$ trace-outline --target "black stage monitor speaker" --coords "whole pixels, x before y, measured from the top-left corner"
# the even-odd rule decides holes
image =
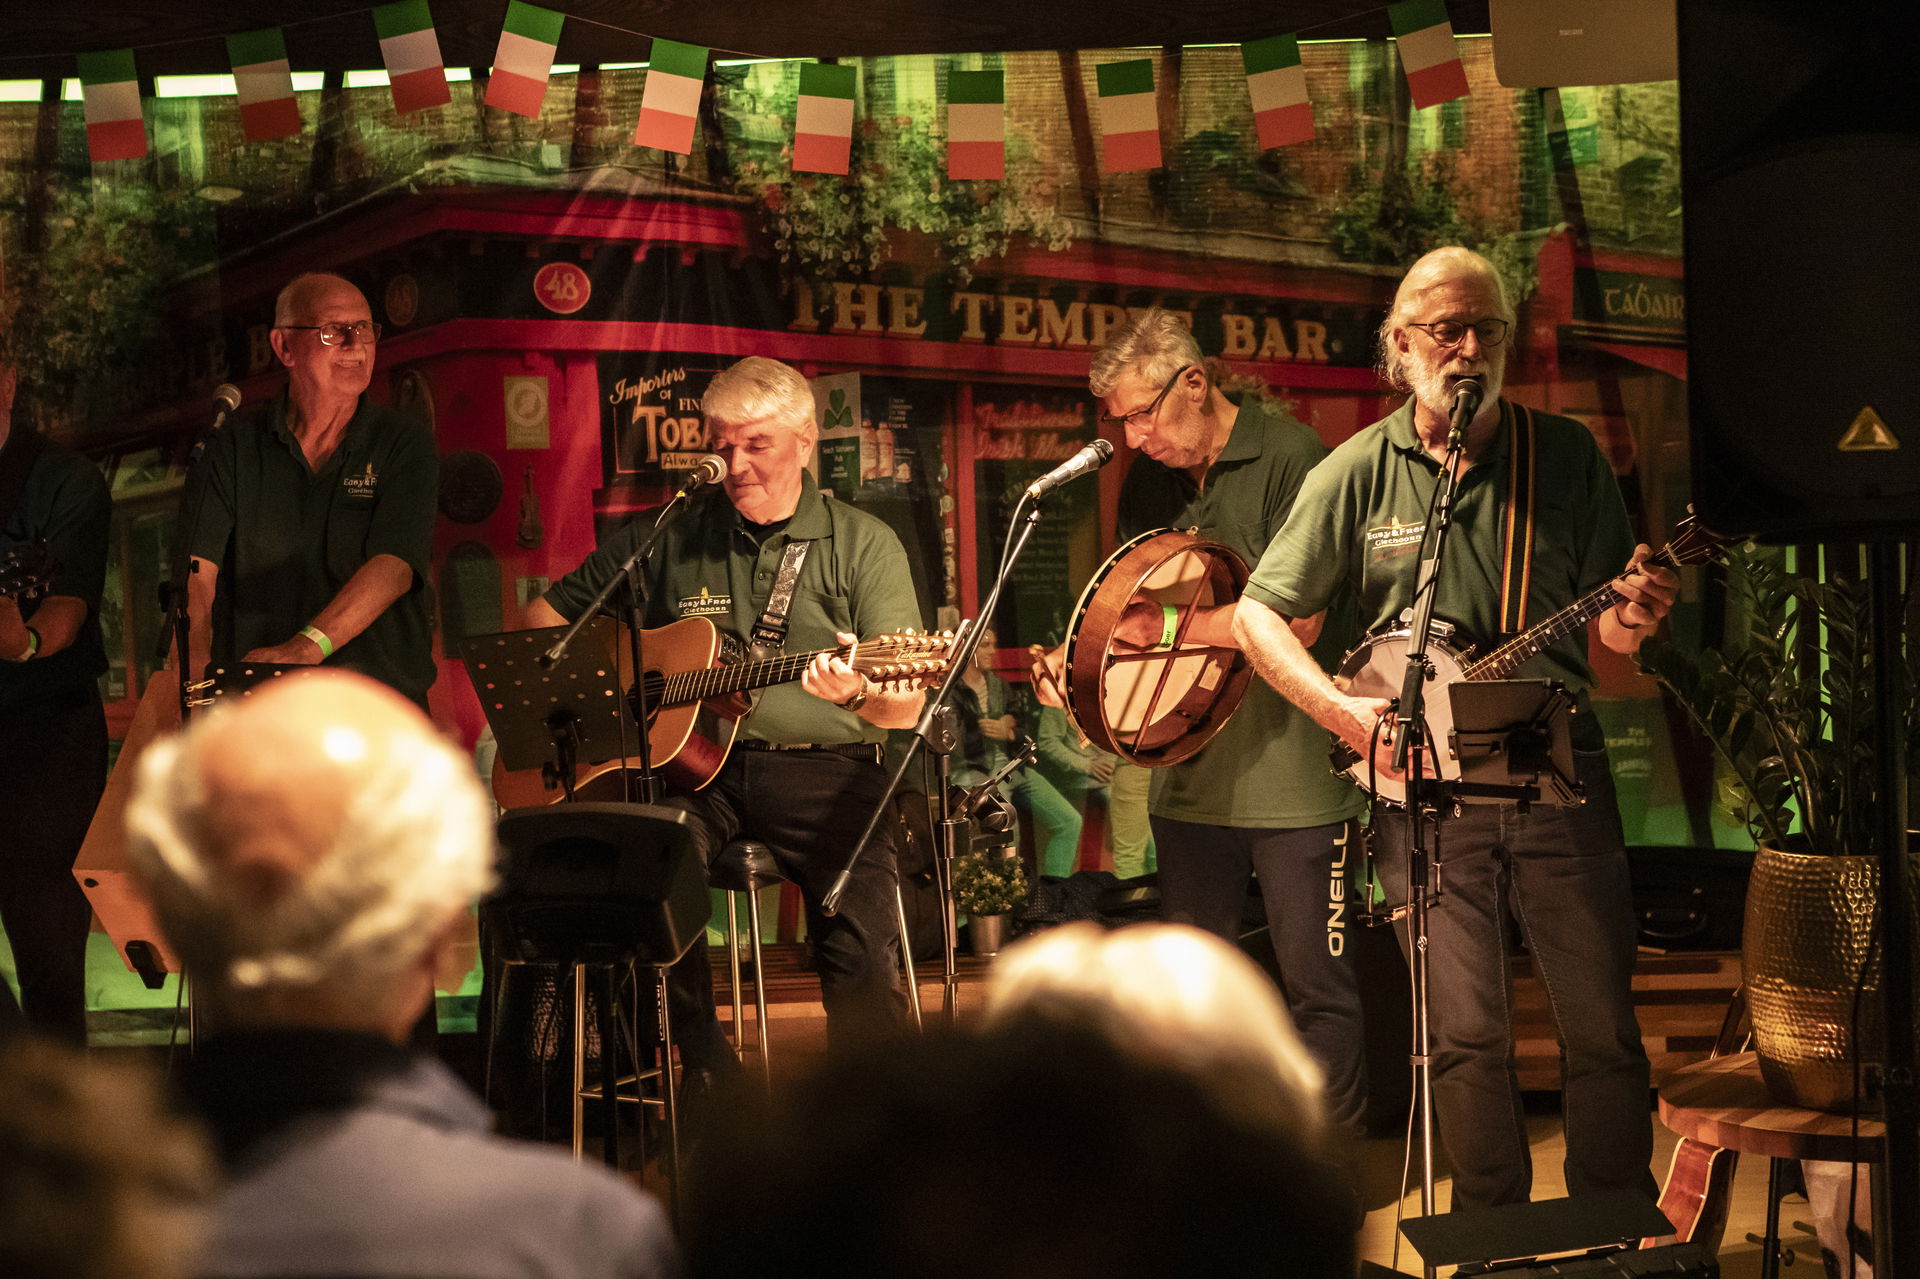
[[[1704,524],[1718,532],[1756,534],[1775,541],[1910,537],[1920,533],[1920,253],[1914,242],[1912,204],[1920,189],[1920,93],[1915,90],[1916,27],[1908,4],[1787,0],[1689,0],[1679,5],[1681,113],[1694,502]]]

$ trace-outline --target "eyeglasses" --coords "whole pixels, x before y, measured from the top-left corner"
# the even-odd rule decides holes
[[[1184,374],[1196,366],[1184,364],[1165,384],[1150,404],[1142,408],[1116,415],[1103,413],[1099,415],[1099,421],[1102,425],[1124,429],[1134,419],[1152,416]]]
[[[350,338],[360,344],[369,344],[378,341],[382,331],[379,323],[371,321],[360,321],[350,324],[335,322],[318,325],[278,325],[280,329],[316,331],[320,344],[331,347],[346,344]]]
[[[1449,348],[1460,345],[1470,328],[1483,348],[1497,347],[1504,342],[1512,326],[1505,319],[1489,318],[1476,321],[1469,325],[1453,321],[1444,321],[1428,323],[1409,323],[1407,327],[1422,329],[1438,346]]]

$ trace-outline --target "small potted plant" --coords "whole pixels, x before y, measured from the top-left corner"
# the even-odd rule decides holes
[[[1011,849],[989,849],[964,853],[955,859],[953,867],[954,892],[956,907],[969,917],[969,933],[972,952],[978,956],[990,956],[996,953],[1004,942],[1009,914],[1026,899],[1028,886],[1023,865]]]

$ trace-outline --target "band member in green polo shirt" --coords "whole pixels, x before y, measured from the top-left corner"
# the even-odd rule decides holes
[[[729,464],[723,486],[696,494],[666,529],[645,562],[646,625],[653,628],[690,616],[708,616],[723,634],[746,644],[768,603],[790,543],[808,543],[791,600],[784,651],[815,651],[923,625],[904,547],[886,523],[823,495],[806,469],[817,435],[811,388],[797,370],[775,360],[750,356],[715,376],[701,404],[715,449]],[[714,780],[696,793],[669,798],[696,818],[696,839],[706,860],[736,836],[765,842],[803,895],[832,1039],[890,1031],[905,1008],[898,970],[894,851],[887,822],[861,860],[833,918],[817,909],[887,786],[878,753],[887,731],[916,723],[925,694],[873,684],[843,660],[822,654],[797,682],[766,688],[740,727],[736,746]],[[578,616],[652,528],[656,512],[642,512],[530,607],[530,625],[556,625]],[[719,1069],[727,1052],[715,1022],[703,941],[674,972],[676,1040],[690,1069]]]
[[[429,562],[439,476],[433,441],[423,424],[367,399],[380,331],[360,290],[338,275],[306,274],[293,279],[278,296],[270,342],[289,378],[285,393],[229,423],[209,444],[195,482],[205,492],[191,546],[195,567],[189,586],[191,672],[245,662],[343,666],[379,679],[423,707],[436,673],[431,652]]]
[[[97,677],[108,669],[98,621],[112,512],[108,488],[96,465],[35,433],[24,414],[12,414],[14,383],[11,371],[0,369],[0,575],[44,553],[49,578],[17,597],[0,584],[0,919],[11,942],[27,1025],[75,1044],[85,1044],[84,979],[90,908],[71,872],[106,779],[107,735]],[[8,1028],[13,997],[0,979],[0,1038]]]
[[[1455,389],[1463,377],[1481,378],[1485,399],[1465,431],[1464,462],[1434,603],[1435,616],[1456,625],[1454,643],[1487,646],[1502,635],[1504,528],[1531,524],[1530,574],[1510,576],[1536,622],[1613,579],[1625,599],[1598,622],[1600,642],[1628,654],[1670,608],[1677,583],[1669,571],[1643,565],[1612,470],[1584,426],[1568,419],[1527,413],[1499,397],[1515,315],[1496,269],[1477,253],[1450,247],[1430,253],[1409,269],[1381,331],[1382,375],[1410,398],[1399,410],[1343,443],[1307,478],[1286,524],[1254,571],[1233,627],[1262,676],[1365,758],[1389,702],[1347,694],[1297,640],[1298,619],[1315,615],[1345,585],[1358,592],[1362,627],[1369,632],[1395,625],[1412,602],[1421,534],[1446,451]],[[1650,1171],[1649,1072],[1629,989],[1636,944],[1622,836],[1602,739],[1591,713],[1574,717],[1577,769],[1588,798],[1581,807],[1471,805],[1439,822],[1440,899],[1428,918],[1434,1099],[1453,1174],[1454,1210],[1527,1201],[1532,1186],[1527,1131],[1513,1068],[1514,1032],[1507,949],[1509,914],[1517,921],[1547,990],[1563,1050],[1568,1192],[1575,1195],[1611,1190],[1655,1191]],[[1396,904],[1405,900],[1410,830],[1403,808],[1380,813],[1376,847],[1383,887]],[[1584,632],[1561,640],[1516,672],[1521,677],[1551,676],[1579,693],[1592,682]],[[1509,467],[1516,429],[1532,436],[1532,467]],[[1533,499],[1510,498],[1509,471],[1532,477]]]
[[[1360,793],[1328,768],[1324,733],[1269,688],[1256,681],[1226,726],[1202,750],[1178,764],[1154,770],[1149,804],[1164,917],[1237,941],[1250,878],[1259,882],[1286,1001],[1302,1037],[1326,1075],[1329,1119],[1353,1132],[1360,1126],[1366,1095],[1361,1008],[1346,880],[1355,857]],[[1118,534],[1123,540],[1157,527],[1195,527],[1253,564],[1284,521],[1303,478],[1327,451],[1313,431],[1252,399],[1230,400],[1214,382],[1191,332],[1178,317],[1156,308],[1115,336],[1094,356],[1088,382],[1106,409],[1105,421],[1124,430],[1130,447],[1140,450],[1122,489]],[[1164,621],[1160,607],[1136,601],[1118,627],[1115,639],[1149,649],[1158,643]],[[1187,631],[1187,642],[1230,645],[1232,605],[1198,611]],[[1036,692],[1045,703],[1060,704],[1059,650],[1036,662]]]

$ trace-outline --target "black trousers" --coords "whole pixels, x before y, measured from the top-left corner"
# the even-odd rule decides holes
[[[30,1027],[80,1046],[85,1043],[85,960],[91,910],[71,871],[106,781],[106,728],[98,690],[90,683],[55,694],[0,708],[0,921],[13,947],[25,1020]]]
[[[824,916],[818,906],[841,870],[885,789],[886,776],[879,764],[825,751],[751,751],[737,748],[712,783],[691,795],[670,797],[666,802],[692,815],[700,854],[707,864],[734,838],[750,838],[769,845],[783,874],[798,886],[806,903],[809,934],[819,970],[830,1041],[838,1043],[897,1031],[904,1020],[905,998],[899,975],[899,934],[896,898],[895,823],[884,821],[857,866],[835,916]],[[703,938],[669,974],[670,1009],[683,1061],[697,1067],[714,1066],[728,1050],[715,1018],[707,947]]]

